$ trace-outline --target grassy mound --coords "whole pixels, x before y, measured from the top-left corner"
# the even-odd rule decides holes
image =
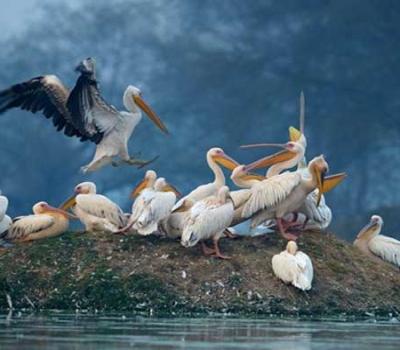
[[[284,284],[272,274],[271,257],[285,248],[285,242],[273,233],[267,238],[245,238],[234,240],[224,239],[221,244],[222,250],[233,258],[227,261],[203,257],[199,248],[185,249],[178,242],[156,237],[124,237],[102,234],[69,233],[57,238],[22,244],[0,254],[0,308],[4,310],[9,307],[7,299],[11,300],[14,308],[50,309],[131,312],[149,315],[180,315],[216,313],[229,313],[237,315],[307,315],[322,316],[345,314],[359,316],[372,314],[385,316],[399,314],[400,304],[400,272],[393,266],[371,260],[347,243],[330,234],[306,231],[299,240],[299,248],[311,256],[316,274],[311,292],[303,292]]]

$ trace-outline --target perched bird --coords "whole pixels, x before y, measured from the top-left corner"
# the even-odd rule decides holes
[[[268,178],[256,184],[251,187],[251,195],[244,205],[242,213],[242,218],[252,218],[252,222],[251,226],[255,227],[264,222],[271,219],[276,219],[279,230],[282,236],[289,240],[294,240],[298,237],[288,232],[287,233],[283,225],[283,217],[287,214],[296,211],[303,203],[309,193],[318,187],[320,195],[322,192],[322,187],[324,180],[325,174],[328,170],[328,165],[322,155],[313,159],[308,166],[311,175],[311,179],[305,179],[297,172],[289,173],[285,173]],[[245,168],[249,171],[257,167],[257,162],[255,162]],[[317,198],[318,205],[320,198]]]
[[[206,156],[207,164],[214,174],[214,178],[213,182],[201,185],[196,188],[188,194],[180,199],[175,205],[170,216],[161,223],[161,229],[168,237],[173,238],[181,237],[186,213],[193,204],[200,200],[217,194],[218,190],[225,185],[225,177],[220,165],[232,171],[238,164],[237,162],[230,157],[220,148],[210,148]]]
[[[2,234],[1,238],[3,242],[19,242],[28,241],[57,236],[63,233],[68,229],[69,223],[69,219],[75,218],[62,209],[55,208],[44,202],[38,202],[33,207],[33,215],[23,216],[17,218],[12,224],[7,231]]]
[[[224,235],[224,231],[229,227],[232,221],[234,213],[234,209],[232,201],[229,195],[229,189],[227,186],[223,186],[218,190],[217,195],[211,196],[196,202],[191,208],[186,217],[181,238],[181,244],[185,247],[194,247],[200,240],[204,255],[212,255],[222,259],[226,259],[230,258],[221,253],[218,243],[219,239]],[[204,241],[212,238],[214,247],[213,249],[208,248]]]
[[[144,111],[149,117],[163,132],[169,133],[160,119],[144,101],[141,96],[141,91],[132,85],[128,86],[123,96],[123,104],[128,111],[119,111],[113,106],[107,103],[100,94],[95,74],[95,59],[87,58],[80,63],[76,69],[80,74],[72,91],[68,90],[56,75],[39,76],[27,81],[14,85],[7,89],[0,91],[0,113],[16,107],[35,113],[41,111],[46,118],[52,119],[54,125],[58,131],[62,131],[68,136],[76,136],[82,141],[90,140],[96,144],[96,152],[93,160],[87,165],[82,168],[83,172],[96,170],[107,164],[112,163],[114,157],[119,157],[122,162],[140,166],[146,165],[148,161],[130,158],[127,146],[128,141],[136,126],[140,122],[142,115],[140,109]]]
[[[75,188],[74,195],[67,199],[61,207],[64,210],[72,209],[74,213],[84,225],[87,232],[99,231],[114,232],[126,226],[127,218],[119,206],[106,197],[96,193],[96,185],[91,182],[84,182],[79,184]]]
[[[179,194],[177,190],[167,183],[164,178],[160,177],[155,181],[154,186],[144,189],[132,206],[132,213],[125,228],[120,232],[126,232],[132,227],[135,231],[142,235],[148,235],[157,231],[159,222],[169,216]]]
[[[313,277],[313,267],[312,262],[308,255],[298,250],[297,244],[293,241],[289,241],[287,244],[286,249],[280,253],[273,256],[272,261],[272,266],[274,274],[285,283],[290,284],[304,291],[311,289]]]
[[[386,236],[380,234],[383,224],[383,219],[377,215],[373,215],[370,220],[370,221],[359,233],[353,245],[362,251],[372,257],[378,257],[385,261],[400,267],[400,241],[390,237]]]
[[[2,195],[0,195],[0,236],[6,231],[8,230],[12,223],[12,219],[6,214],[7,212],[9,201],[8,203],[8,198]]]

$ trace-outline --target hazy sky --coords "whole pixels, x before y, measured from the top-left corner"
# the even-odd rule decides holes
[[[1,7],[0,16],[0,29],[0,38],[4,38],[10,35],[18,34],[18,32],[25,29],[30,20],[34,17],[39,16],[40,12],[37,9],[37,5],[46,1],[42,0],[0,0]],[[63,3],[67,2],[72,5],[79,3],[79,0],[52,0],[51,3]]]

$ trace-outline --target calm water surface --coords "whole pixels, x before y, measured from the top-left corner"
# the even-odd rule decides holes
[[[50,349],[71,350],[134,349],[275,349],[281,350],[332,349],[400,349],[400,325],[397,321],[377,323],[373,322],[344,323],[338,322],[319,322],[284,320],[255,320],[233,319],[165,319],[64,315],[38,316],[14,315],[10,317],[2,314],[0,324],[0,350],[14,349],[23,350]]]

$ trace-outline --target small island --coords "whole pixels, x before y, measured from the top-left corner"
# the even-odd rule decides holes
[[[271,257],[284,249],[286,242],[274,233],[254,238],[221,239],[221,248],[233,259],[223,260],[202,256],[199,246],[186,250],[177,241],[153,236],[145,237],[71,232],[56,238],[18,245],[0,253],[0,306],[2,310],[15,309],[54,310],[100,312],[128,312],[135,314],[154,316],[202,316],[218,314],[252,317],[281,316],[301,316],[324,317],[336,316],[353,317],[397,317],[400,313],[400,271],[388,263],[372,260],[351,245],[332,234],[308,231],[299,238],[299,248],[308,254],[313,260],[315,275],[312,291],[304,292],[283,283],[272,274]]]

